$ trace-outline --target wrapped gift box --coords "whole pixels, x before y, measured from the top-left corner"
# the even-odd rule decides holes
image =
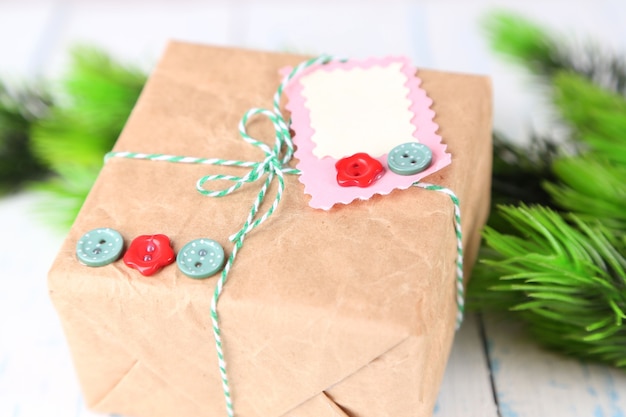
[[[342,417],[431,416],[454,334],[457,310],[455,276],[456,240],[452,202],[447,195],[415,187],[325,210],[311,209],[296,175],[287,175],[284,196],[273,217],[248,235],[232,269],[218,308],[236,416],[248,417]],[[120,261],[96,269],[77,262],[76,241],[88,230],[106,226],[121,232],[127,246],[135,236],[160,233],[168,235],[176,252],[188,241],[206,236],[217,241],[230,253],[229,236],[241,228],[261,185],[249,184],[225,198],[208,198],[194,191],[197,179],[208,174],[242,175],[242,168],[191,165],[114,158],[105,165],[49,273],[50,294],[63,325],[86,401],[93,410],[142,417],[212,417],[226,415],[209,309],[218,276],[199,281],[185,277],[174,264],[147,278]],[[259,151],[241,140],[236,127],[243,113],[253,107],[270,106],[282,66],[299,64],[304,58],[292,55],[219,48],[173,42],[149,80],[116,146],[115,150],[256,161],[263,158]],[[481,229],[488,215],[491,165],[491,96],[488,78],[423,70],[418,73],[433,103],[440,134],[452,155],[452,164],[426,180],[453,189],[461,202],[466,278],[478,251]],[[261,120],[250,124],[249,130],[254,137],[273,139],[272,125]]]

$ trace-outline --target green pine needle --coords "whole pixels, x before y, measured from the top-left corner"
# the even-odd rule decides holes
[[[541,184],[545,181],[556,179],[552,171],[553,161],[560,155],[561,147],[549,139],[533,137],[529,145],[516,145],[499,134],[494,134],[493,141],[493,176],[492,181],[493,201],[494,205],[511,204],[522,202],[542,204],[548,204],[550,200],[549,194],[544,191]]]
[[[116,61],[112,57],[100,50],[90,47],[78,46],[71,51],[72,61],[63,84],[65,92],[69,97],[74,114],[87,117],[92,130],[99,133],[103,136],[117,138],[141,91],[146,80],[146,75],[142,70]]]
[[[11,90],[0,82],[0,194],[18,191],[28,183],[45,178],[49,173],[48,167],[35,156],[31,148],[31,141],[29,133],[32,124],[47,113],[51,104],[48,95],[40,88],[23,88],[16,90]]]
[[[626,165],[626,99],[621,95],[602,88],[581,76],[571,72],[560,72],[554,78],[554,101],[562,116],[572,127],[575,137],[584,143],[593,151],[603,158],[607,160]]]
[[[569,154],[561,153],[553,142],[547,141],[544,148],[535,153],[533,144],[528,148],[511,146],[511,151],[495,142],[493,201],[508,204],[493,211],[484,235],[485,241],[468,290],[468,306],[485,310],[508,311],[525,321],[530,332],[544,345],[579,357],[602,361],[626,368],[626,193],[626,99],[626,61],[589,43],[583,51],[567,47],[566,42],[539,26],[513,15],[500,12],[487,16],[486,27],[494,50],[536,75],[544,92],[548,91],[565,124],[570,128]],[[536,191],[539,183],[543,193]],[[510,191],[520,189],[515,195]]]
[[[523,202],[530,204],[552,205],[550,195],[543,186],[543,182],[556,180],[552,167],[552,163],[559,155],[561,151],[555,142],[545,138],[533,137],[531,143],[526,146],[516,145],[498,134],[494,134],[493,141],[492,205],[491,214],[488,224],[499,230],[506,230],[510,228],[507,221],[501,218],[498,211],[494,210],[495,206],[517,204]]]
[[[36,207],[35,212],[39,217],[54,229],[56,229],[60,232],[65,232],[75,219],[87,195],[91,189],[99,171],[99,167],[89,166],[81,166],[76,164],[72,164],[65,167],[60,174],[56,176],[44,183],[34,184],[33,189],[38,192],[43,196],[43,203]]]
[[[100,165],[104,154],[109,151],[119,135],[132,108],[145,82],[145,75],[135,68],[128,68],[117,62],[100,50],[83,47],[72,49],[72,58],[68,72],[61,86],[62,104],[53,109],[49,116],[36,124],[32,132],[34,149],[40,157],[56,169],[68,163],[76,163],[80,165]]]
[[[550,85],[554,76],[563,71],[574,72],[602,88],[626,96],[626,57],[616,55],[605,49],[601,44],[589,40],[582,46],[575,47],[568,45],[567,38],[554,35],[548,29],[518,15],[505,11],[497,11],[486,15],[482,23],[484,29],[491,48],[505,59],[521,67],[538,76],[545,82]]]
[[[60,86],[58,105],[50,111],[47,117],[38,121],[31,131],[34,151],[55,171],[56,176],[48,182],[41,184],[36,188],[48,197],[44,203],[45,209],[41,211],[50,224],[62,228],[69,228],[91,187],[103,163],[103,156],[110,151],[121,131],[145,83],[146,75],[140,70],[121,64],[100,50],[93,48],[79,47],[74,49],[68,73]]]
[[[626,231],[626,164],[618,165],[599,158],[592,154],[578,157],[564,158],[555,161],[552,167],[559,182],[547,182],[544,186],[556,205],[577,215],[579,218],[590,221],[596,219],[606,227],[617,233]]]
[[[564,58],[561,54],[559,48],[560,42],[552,37],[542,27],[511,13],[504,11],[497,11],[486,15],[482,23],[490,43],[491,49],[513,63],[525,67],[534,73],[548,76],[564,67]]]
[[[483,268],[490,269],[490,275],[475,274],[471,287],[489,288],[493,292],[504,295],[512,311],[518,312],[530,325],[529,330],[546,345],[577,356],[610,362],[617,366],[626,366],[626,325],[622,324],[626,316],[626,260],[613,246],[618,243],[612,235],[599,224],[584,222],[574,216],[568,216],[569,222],[555,211],[540,206],[532,207],[522,205],[517,207],[507,206],[500,207],[501,214],[516,229],[517,234],[504,234],[488,227],[484,234],[486,243],[499,255],[482,260]],[[499,276],[499,280],[493,280],[494,275]],[[473,299],[474,303],[484,301]]]
[[[116,137],[114,132],[105,132],[97,129],[91,122],[90,116],[82,114],[82,110],[54,108],[50,113],[48,117],[36,123],[32,130],[33,146],[38,156],[48,164],[54,171],[58,172],[68,164],[100,166],[102,162],[102,156],[111,149]]]

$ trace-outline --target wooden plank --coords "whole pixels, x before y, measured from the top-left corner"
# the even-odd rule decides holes
[[[626,413],[626,372],[611,367],[588,363],[544,350],[532,341],[524,331],[520,323],[490,314],[485,320],[489,358],[495,384],[496,394],[502,417],[534,417],[539,416],[562,417],[624,417]]]
[[[468,314],[460,330],[457,332],[434,413],[434,417],[498,417],[498,411],[494,399],[489,370],[482,337],[480,318],[473,314]]]

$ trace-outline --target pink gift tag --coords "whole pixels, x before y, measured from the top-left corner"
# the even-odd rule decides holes
[[[415,75],[416,70],[406,58],[387,57],[382,59],[373,58],[363,61],[332,62],[328,64],[309,67],[291,81],[285,90],[288,101],[286,108],[291,112],[292,128],[294,132],[295,155],[299,160],[297,167],[301,172],[299,179],[304,185],[304,193],[311,195],[310,206],[327,210],[337,203],[347,204],[357,199],[365,200],[376,194],[386,195],[395,189],[406,189],[416,182],[450,164],[451,157],[437,132],[439,126],[433,121],[435,114],[430,108],[432,101],[420,86],[421,80]],[[335,165],[339,159],[361,152],[365,152],[379,161],[385,168],[384,175],[369,187],[343,187],[338,184]],[[432,163],[425,171],[412,175],[399,175],[388,169],[387,155],[395,146],[413,141],[429,146],[433,154]]]

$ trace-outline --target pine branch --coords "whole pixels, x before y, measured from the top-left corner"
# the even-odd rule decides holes
[[[493,141],[492,205],[490,218],[487,223],[498,230],[510,230],[510,226],[499,214],[495,208],[500,205],[514,205],[524,202],[528,204],[539,204],[548,206],[553,205],[550,195],[543,186],[545,181],[555,181],[556,178],[552,170],[552,163],[559,156],[561,149],[556,143],[548,139],[533,136],[530,144],[525,146],[517,145],[498,134],[494,134]]]
[[[35,212],[42,221],[46,222],[51,228],[56,229],[60,232],[64,232],[74,221],[97,177],[99,170],[99,166],[83,166],[76,164],[70,164],[63,168],[62,172],[43,183],[35,183],[32,188],[43,196],[43,203],[35,208]]]
[[[63,83],[59,102],[64,104],[55,107],[46,118],[39,120],[32,128],[33,147],[39,157],[53,169],[55,177],[48,182],[40,184],[37,189],[47,196],[43,204],[45,209],[40,210],[42,217],[55,227],[67,228],[71,225],[90,189],[102,165],[104,155],[111,149],[120,133],[142,89],[146,79],[145,73],[137,69],[125,66],[98,49],[81,47],[72,50],[72,59],[68,73]]]
[[[29,182],[43,179],[49,174],[49,170],[32,152],[29,132],[31,125],[46,114],[51,104],[50,99],[43,91],[32,88],[24,88],[12,91],[0,82],[0,194],[17,191]]]
[[[512,311],[517,311],[530,325],[530,331],[545,345],[577,356],[600,360],[626,368],[626,269],[626,259],[615,250],[616,238],[600,225],[585,222],[571,215],[569,223],[559,214],[547,208],[522,206],[500,208],[502,216],[517,230],[515,235],[501,233],[489,227],[485,233],[486,243],[499,255],[482,261],[491,271],[490,275],[476,275],[469,286],[474,287],[490,288],[494,292],[503,294],[506,300],[515,302],[509,306]],[[495,275],[500,277],[493,281]]]
[[[518,206],[506,206],[493,211],[484,235],[485,244],[481,249],[479,266],[475,268],[468,292],[469,305],[483,309],[509,310],[523,320],[532,334],[544,345],[579,357],[600,360],[626,369],[626,217],[624,208],[626,201],[626,136],[626,99],[626,61],[621,57],[606,53],[589,43],[581,52],[565,46],[566,42],[538,26],[512,15],[500,13],[488,16],[487,27],[494,50],[533,73],[549,88],[555,105],[570,128],[571,137],[567,144],[576,152],[568,155],[557,152],[550,140],[537,156],[523,148],[514,149],[514,157],[503,157],[497,145],[494,166],[494,201],[518,205],[509,189],[497,186],[501,182],[511,182],[513,189],[524,189],[524,180],[530,180],[525,191],[517,193],[523,203]],[[544,194],[535,191],[538,183],[543,185]]]
[[[79,47],[72,50],[71,61],[68,73],[62,84],[62,105],[58,105],[47,117],[39,121],[33,128],[33,146],[38,156],[57,171],[70,162],[80,165],[101,165],[103,155],[110,150],[119,135],[147,77],[137,69],[125,67],[98,49]]]
[[[570,67],[568,60],[562,54],[559,46],[560,42],[549,35],[545,29],[538,25],[517,15],[504,11],[498,11],[486,15],[482,22],[482,26],[485,31],[492,50],[515,65],[524,67],[533,73],[548,78],[557,71]]]
[[[613,54],[597,42],[589,41],[577,47],[572,46],[565,38],[554,35],[547,29],[515,14],[504,11],[488,14],[483,20],[483,24],[491,49],[507,60],[517,65],[525,68],[542,79],[546,84],[550,85],[553,77],[563,71],[576,73],[601,88],[626,96],[626,58]]]
[[[522,202],[544,204],[550,204],[550,197],[541,186],[542,182],[555,179],[551,167],[554,160],[559,156],[561,147],[551,140],[534,136],[531,140],[530,144],[525,146],[517,145],[498,134],[494,134],[493,141],[493,189],[494,205],[509,204],[516,204]]]
[[[620,164],[626,165],[626,99],[618,94],[606,90],[592,83],[579,75],[569,72],[561,72],[554,77],[554,101],[562,116],[572,127],[574,138],[585,144],[600,158]]]
[[[576,214],[578,218],[588,221],[596,220],[615,234],[626,232],[626,164],[618,165],[602,159],[591,153],[584,156],[559,159],[554,162],[552,167],[558,181],[546,182],[544,187],[556,204],[561,208]]]

